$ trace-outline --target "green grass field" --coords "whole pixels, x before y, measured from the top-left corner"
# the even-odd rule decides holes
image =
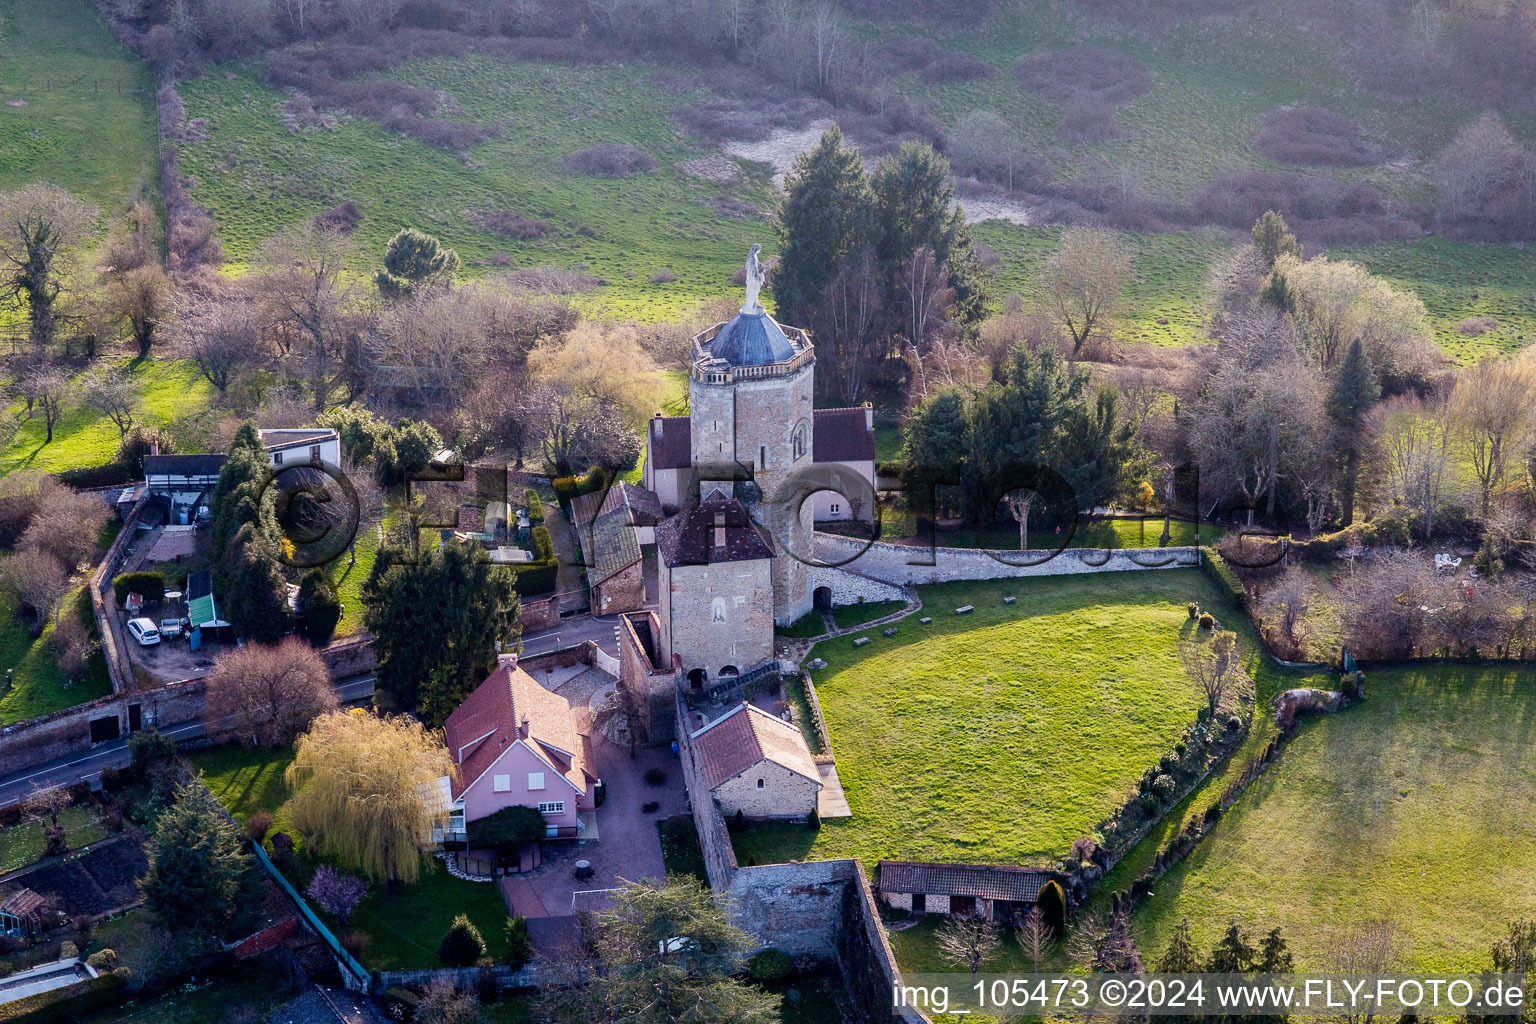
[[[1055,859],[1117,806],[1146,767],[1156,762],[1193,718],[1200,701],[1177,661],[1176,642],[1187,623],[1186,601],[1222,610],[1224,605],[1206,578],[1192,569],[950,584],[919,588],[930,626],[908,617],[896,637],[875,636],[861,649],[842,637],[813,649],[830,666],[813,674],[853,818],[825,821],[816,832],[792,825],[749,829],[735,837],[741,863],[856,856],[871,866],[880,858],[1041,864]],[[951,608],[973,604],[976,612],[957,618]],[[1019,596],[1014,606],[1001,601],[1007,593]]]
[[[723,193],[762,208],[772,203],[763,169],[742,185],[724,188],[687,174],[676,165],[709,152],[683,136],[668,112],[688,99],[651,83],[654,67],[641,64],[582,66],[510,61],[478,55],[411,62],[391,72],[395,78],[451,92],[467,120],[500,122],[503,134],[471,148],[464,158],[389,132],[366,118],[342,117],[336,129],[290,132],[278,114],[285,95],[263,86],[252,68],[218,67],[180,87],[190,117],[207,119],[206,139],[182,147],[182,168],[197,181],[191,194],[213,212],[235,272],[254,256],[261,242],[281,229],[346,201],[356,202],[364,218],[355,235],[363,251],[357,269],[371,274],[392,234],[408,224],[433,233],[460,252],[471,274],[496,272],[504,255],[509,269],[546,265],[583,269],[606,282],[578,302],[607,316],[651,320],[678,317],[731,290],[730,279],[753,241],[768,241],[772,231],[760,219],[734,220],[718,215],[707,201]],[[564,169],[564,155],[602,142],[624,142],[645,149],[658,160],[657,170],[621,180],[579,176]],[[551,224],[555,230],[541,239],[520,240],[496,235],[475,224],[476,210],[509,210]],[[655,283],[651,278],[665,269],[679,276],[673,283]]]
[[[104,658],[99,651],[90,657],[84,677],[74,683],[67,679],[59,667],[51,642],[54,621],[50,621],[35,641],[29,635],[28,624],[16,617],[14,595],[0,592],[0,672],[12,671],[11,688],[0,694],[0,725],[7,725],[44,715],[111,694],[111,685]],[[77,591],[60,603],[65,613],[76,608]]]
[[[270,832],[285,831],[294,837],[297,846],[302,846],[302,840],[281,811],[290,794],[284,780],[284,773],[295,757],[292,748],[246,748],[232,743],[194,751],[187,756],[193,770],[201,773],[205,785],[235,818],[243,824],[252,814],[263,811],[275,815]]]
[[[46,441],[46,427],[40,415],[26,419],[24,403],[15,400],[0,418],[0,438],[8,438],[0,448],[0,476],[28,468],[51,472],[110,463],[116,457],[121,439],[117,426],[101,414],[76,402],[66,407],[63,417],[55,424],[53,441]],[[194,416],[207,409],[213,397],[213,389],[199,377],[191,362],[170,358],[153,358],[142,361],[135,360],[126,364],[138,390],[137,421],[151,427],[163,427],[185,417]]]
[[[1488,947],[1512,919],[1529,916],[1536,903],[1536,847],[1531,842],[1531,822],[1536,816],[1536,769],[1530,757],[1536,698],[1529,670],[1435,666],[1368,673],[1366,701],[1345,712],[1306,724],[1275,766],[1252,786],[1195,852],[1156,886],[1156,894],[1137,911],[1133,924],[1143,952],[1154,957],[1179,919],[1188,916],[1197,941],[1207,943],[1234,917],[1256,932],[1280,926],[1302,966],[1321,967],[1334,932],[1367,919],[1388,917],[1402,930],[1409,965],[1421,969],[1486,969]]]
[[[34,820],[27,820],[0,829],[0,875],[17,870],[42,858],[45,849],[44,823]],[[67,847],[73,850],[105,838],[108,832],[98,807],[92,804],[71,806],[59,813],[59,823],[65,830]]]
[[[152,72],[119,43],[88,0],[53,0],[45,5],[21,0],[0,0],[0,177],[0,190],[44,179],[96,203],[108,215],[119,211],[140,194],[153,198],[159,191]]]

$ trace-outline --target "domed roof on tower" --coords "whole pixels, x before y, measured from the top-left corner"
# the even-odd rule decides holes
[[[730,320],[695,338],[695,361],[698,366],[738,368],[768,366],[789,362],[810,348],[809,338],[803,330],[783,327],[767,314],[758,298],[766,274],[758,258],[762,246],[752,245],[745,266],[745,301],[739,312]]]

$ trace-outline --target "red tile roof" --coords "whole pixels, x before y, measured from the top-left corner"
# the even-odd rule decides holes
[[[874,433],[869,424],[868,410],[861,407],[818,409],[813,411],[813,462],[846,462],[873,461],[875,457]]]
[[[463,701],[444,723],[445,743],[459,770],[451,785],[451,794],[456,800],[520,737],[583,794],[588,784],[586,751],[565,699],[543,688],[526,672],[509,661],[502,664]],[[521,736],[521,719],[525,714],[530,722],[527,735]]]
[[[1041,887],[1050,879],[1046,872],[1035,869],[1014,866],[905,862],[880,860],[879,864],[878,889],[885,893],[968,896],[1024,902],[1036,902]]]
[[[763,760],[770,761],[820,784],[820,776],[799,728],[749,704],[743,704],[692,735],[693,744],[703,778],[711,790]]]

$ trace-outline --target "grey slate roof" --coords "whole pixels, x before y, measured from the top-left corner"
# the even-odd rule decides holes
[[[337,988],[315,985],[268,1017],[268,1024],[388,1024],[388,1019],[367,996]]]
[[[611,510],[601,513],[591,525],[591,552],[584,552],[589,563],[588,574],[589,585],[596,586],[641,560],[641,552],[627,508],[621,505]],[[587,546],[583,535],[583,549]]]
[[[878,889],[885,893],[968,896],[1024,902],[1037,902],[1040,889],[1050,878],[1045,871],[1015,866],[908,862],[880,860]]]
[[[146,475],[204,476],[218,476],[228,456],[221,454],[193,453],[195,454],[170,454],[146,455],[143,459],[143,467]]]
[[[733,366],[755,366],[787,361],[795,356],[795,348],[778,324],[767,313],[752,313],[738,312],[709,344],[710,355]]]

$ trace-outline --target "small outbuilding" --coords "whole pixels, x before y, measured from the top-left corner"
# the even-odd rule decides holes
[[[0,904],[0,935],[12,938],[34,938],[41,934],[45,926],[46,910],[45,900],[39,894],[28,888],[20,888],[9,895]]]
[[[739,811],[745,819],[757,820],[805,820],[815,810],[822,785],[818,769],[798,727],[745,702],[692,734],[691,739],[697,762],[705,782],[724,814],[732,817]]]
[[[892,907],[918,913],[937,913],[952,916],[979,917],[1004,923],[1021,921],[1033,906],[1040,906],[1048,926],[1061,935],[1065,914],[1064,892],[1046,870],[1005,865],[952,864],[880,860],[878,867],[878,890],[881,898]]]

